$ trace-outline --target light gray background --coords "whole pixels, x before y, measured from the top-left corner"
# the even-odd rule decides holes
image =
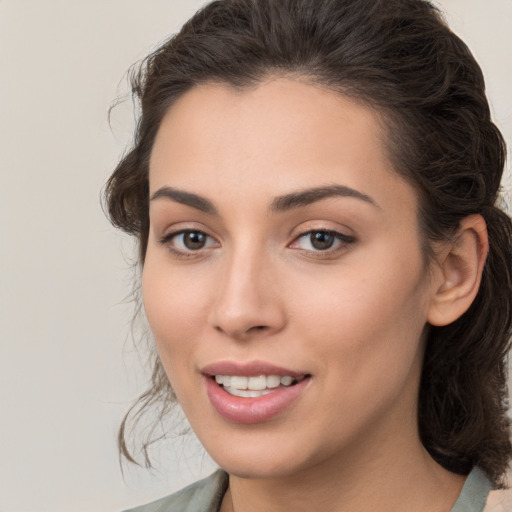
[[[57,512],[114,511],[161,496],[211,471],[213,466],[202,455],[196,444],[176,439],[154,473],[127,467],[123,481],[116,454],[116,429],[124,411],[146,382],[129,339],[130,304],[122,303],[130,288],[130,273],[124,256],[131,255],[131,243],[108,225],[99,205],[100,190],[131,136],[132,120],[129,102],[114,111],[112,133],[107,122],[107,110],[116,96],[126,94],[125,70],[176,29],[204,2],[200,0],[0,0],[0,505],[0,512]],[[512,77],[511,0],[443,0],[438,3],[445,9],[452,27],[466,40],[484,69],[494,116],[510,146],[512,141]]]

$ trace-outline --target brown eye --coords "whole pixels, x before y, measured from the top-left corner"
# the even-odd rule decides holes
[[[171,233],[163,237],[160,241],[161,244],[167,247],[175,252],[184,254],[189,253],[198,252],[202,250],[217,247],[219,244],[212,237],[201,231],[193,230],[182,230],[182,231]]]
[[[331,232],[325,232],[319,231],[317,232],[313,232],[309,235],[310,237],[310,242],[312,247],[317,250],[326,250],[332,247],[336,239],[335,235]]]
[[[201,232],[197,232],[191,231],[190,232],[186,232],[182,234],[183,240],[183,244],[187,249],[192,250],[198,250],[204,248],[206,244],[208,236]]]
[[[290,248],[304,250],[310,252],[315,252],[319,253],[323,252],[330,254],[355,242],[355,238],[337,231],[320,229],[306,232],[296,238],[290,246]]]

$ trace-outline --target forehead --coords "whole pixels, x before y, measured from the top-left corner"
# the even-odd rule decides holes
[[[152,193],[160,187],[170,185],[210,195],[232,193],[238,195],[248,194],[248,199],[255,196],[256,187],[264,187],[269,195],[287,194],[291,188],[303,188],[335,183],[355,188],[369,195],[372,190],[380,193],[386,191],[393,196],[407,188],[406,193],[414,195],[413,191],[394,170],[387,153],[382,119],[374,110],[341,94],[310,83],[284,78],[274,78],[248,89],[238,90],[226,84],[208,84],[194,87],[175,102],[163,118],[152,152],[150,164],[150,188]]]

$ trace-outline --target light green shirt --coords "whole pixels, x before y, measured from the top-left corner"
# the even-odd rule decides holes
[[[224,495],[228,486],[228,475],[223,470],[218,470],[210,476],[191,485],[171,495],[151,503],[137,507],[124,512],[218,512]],[[489,492],[493,487],[490,481],[480,469],[474,468],[467,478],[460,495],[450,512],[483,512]]]

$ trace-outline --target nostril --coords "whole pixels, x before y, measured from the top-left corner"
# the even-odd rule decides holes
[[[268,328],[268,326],[263,325],[259,325],[257,326],[253,326],[246,330],[245,332],[258,331],[262,331]],[[215,326],[215,329],[220,332],[224,332],[222,326]]]

